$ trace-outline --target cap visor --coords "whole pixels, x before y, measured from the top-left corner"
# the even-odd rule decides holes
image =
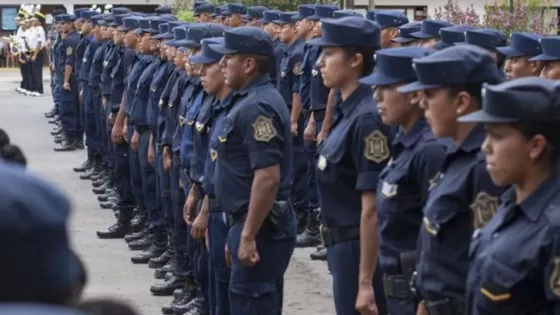
[[[168,46],[179,47],[187,47],[187,40],[174,40],[167,44]]]
[[[458,122],[465,123],[511,123],[519,121],[520,119],[496,116],[486,112],[482,110],[480,110],[464,116],[458,118]]]
[[[165,45],[169,46],[173,46],[173,43],[177,41],[173,39],[170,40],[164,43]]]
[[[454,45],[452,44],[450,44],[443,41],[437,41],[433,46],[434,49],[438,50],[442,50],[450,47]]]
[[[407,81],[404,79],[392,77],[379,73],[374,72],[373,74],[367,76],[360,79],[359,82],[366,85],[375,86],[384,86],[391,85],[397,83]]]
[[[181,52],[183,52],[187,51],[188,48],[184,46],[180,47],[177,49]]]
[[[529,59],[529,61],[558,61],[560,60],[560,56],[553,56],[544,54],[540,54],[542,55],[539,55]]]
[[[131,30],[131,29],[127,27],[121,26],[122,27],[118,27],[117,30],[121,32],[126,32]]]
[[[273,20],[272,22],[276,24],[283,25],[290,24],[290,22],[288,22],[280,20]]]
[[[321,19],[321,17],[318,17],[320,16],[313,14],[315,15],[308,16],[307,19],[313,21],[317,21]]]
[[[192,40],[189,40],[185,41],[185,43],[186,47],[191,48],[200,48],[201,46],[202,45],[198,42]]]
[[[207,56],[201,55],[200,54],[190,58],[190,62],[193,64],[211,64],[216,63],[220,60],[214,60],[216,59]]]
[[[407,38],[401,37],[397,37],[392,39],[393,42],[404,44],[405,43],[409,43],[417,39],[415,38]]]
[[[433,38],[437,37],[430,34],[426,33],[425,33],[421,31],[417,32],[415,32],[408,34],[411,36],[418,39],[427,39]]]
[[[319,38],[314,38],[307,41],[305,42],[310,45],[323,46],[340,46],[340,44],[329,40],[323,37],[317,37]]]
[[[227,49],[227,47],[225,47],[225,44],[221,44],[221,43],[219,44],[211,44],[210,43],[209,48],[221,54],[234,54],[238,52],[239,51]]]
[[[114,27],[121,25],[120,24],[113,22],[112,23],[108,23],[107,26]]]
[[[508,57],[520,57],[525,55],[526,54],[518,50],[508,46],[504,46],[506,47],[496,47],[496,51],[497,50],[504,55]]]
[[[436,88],[441,86],[443,85],[429,85],[421,83],[417,81],[411,83],[407,85],[402,86],[396,89],[400,93],[408,93],[415,92],[428,89]]]

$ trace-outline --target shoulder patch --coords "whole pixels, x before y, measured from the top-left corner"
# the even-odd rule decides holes
[[[72,47],[68,47],[66,50],[66,54],[67,56],[71,56],[73,54],[73,50]]]
[[[264,142],[268,142],[274,138],[278,134],[274,126],[272,119],[266,117],[261,115],[257,117],[257,118],[252,125],[254,132],[254,139],[258,141]]]
[[[303,74],[303,72],[301,62],[297,62],[294,66],[293,68],[293,72],[295,75],[299,75]]]
[[[560,297],[560,257],[555,257],[553,263],[553,268],[550,276],[548,280],[549,287],[552,293],[553,293],[558,297]]]
[[[494,197],[483,191],[480,191],[477,195],[474,201],[470,206],[474,214],[474,220],[473,225],[475,229],[479,229],[484,227],[494,215],[498,207],[498,197]]]
[[[369,135],[364,138],[365,146],[364,154],[365,158],[376,163],[380,163],[389,158],[390,154],[387,137],[379,130],[373,130]]]

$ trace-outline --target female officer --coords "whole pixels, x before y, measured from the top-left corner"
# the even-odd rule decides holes
[[[416,270],[417,274],[413,277],[414,287],[421,302],[417,314],[463,314],[465,306],[466,286],[466,276],[468,269],[468,248],[473,230],[483,227],[495,212],[499,196],[503,192],[492,183],[485,168],[484,154],[479,150],[485,136],[483,126],[474,124],[459,124],[456,118],[480,109],[480,89],[484,82],[497,83],[504,79],[491,54],[482,48],[470,45],[463,45],[445,49],[419,59],[413,59],[418,81],[398,88],[398,92],[407,93],[423,90],[423,103],[427,120],[435,136],[439,138],[451,138],[455,143],[447,153],[439,176],[435,176],[430,182],[430,192],[424,208],[423,226],[420,230]]]
[[[560,314],[560,213],[557,207],[560,203],[560,193],[558,163],[560,155],[560,137],[557,127],[560,122],[560,102],[558,95],[560,84],[554,81],[538,78],[524,78],[493,86],[485,86],[483,110],[460,118],[459,121],[466,123],[485,123],[487,135],[481,149],[486,153],[486,167],[493,182],[500,186],[513,185],[502,197],[500,207],[488,225],[474,234],[470,249],[470,268],[468,276],[467,314]]]
[[[417,239],[422,222],[422,209],[428,195],[429,182],[441,168],[445,154],[445,147],[432,133],[424,117],[424,112],[420,105],[420,97],[418,93],[402,94],[397,92],[397,88],[417,79],[416,74],[412,67],[412,59],[426,56],[430,53],[429,49],[422,47],[401,47],[403,48],[383,49],[376,52],[376,69],[373,74],[360,80],[361,83],[377,86],[375,96],[382,122],[389,125],[399,125],[400,129],[393,144],[392,159],[381,173],[377,193],[377,206],[379,217],[380,266],[383,272],[383,283],[389,313],[395,315],[403,314],[414,315],[416,311],[416,303],[409,290],[409,279],[415,268]]]
[[[386,314],[380,275],[374,278],[377,262],[377,220],[375,196],[379,174],[390,158],[390,129],[382,124],[373,99],[372,90],[369,86],[361,85],[357,79],[372,72],[374,66],[373,53],[379,46],[380,29],[378,25],[368,20],[358,17],[346,17],[338,19],[322,21],[322,36],[308,41],[309,44],[322,46],[322,53],[317,63],[326,87],[341,90],[341,101],[335,106],[336,116],[329,134],[318,149],[317,174],[317,183],[326,231],[325,244],[328,249],[328,265],[333,277],[333,285],[336,314],[341,315],[356,314],[356,309],[361,314],[374,314],[376,302],[380,314]],[[379,284],[375,286],[376,297],[374,297],[373,280]]]

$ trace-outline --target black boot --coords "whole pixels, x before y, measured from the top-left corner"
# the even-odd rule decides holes
[[[52,118],[57,114],[57,110],[56,107],[53,107],[50,111],[44,114],[46,118]]]
[[[76,144],[77,144],[76,140],[73,138],[68,136],[67,138],[63,140],[60,144],[60,146],[54,148],[53,150],[56,152],[68,152],[75,151],[77,148]]]
[[[80,179],[85,180],[90,180],[94,174],[98,173],[102,171],[102,163],[101,156],[94,156],[96,157],[92,157],[91,166],[90,168],[81,175],[80,174]]]
[[[156,269],[154,272],[154,278],[157,279],[165,279],[166,274],[173,271],[176,267],[176,260],[175,256],[170,259],[166,265],[161,268]]]
[[[141,239],[146,236],[147,232],[147,230],[142,230],[142,231],[134,233],[128,234],[125,236],[124,241],[128,243]]]
[[[115,190],[111,189],[109,190],[108,190],[103,194],[97,196],[98,201],[102,202],[106,202],[110,200],[116,199],[118,196],[117,192]],[[94,188],[97,189],[99,188]]]
[[[153,295],[160,296],[170,296],[172,295],[174,290],[182,287],[184,284],[185,279],[180,277],[174,276],[168,280],[163,283],[151,285],[150,290]]]
[[[188,290],[186,291],[190,293],[185,294],[185,296],[182,301],[181,301],[174,306],[174,313],[177,314],[185,314],[194,308],[195,304],[198,304],[200,301],[197,295],[196,282],[195,284],[193,279],[194,286],[194,290],[192,289],[186,289]]]
[[[182,299],[178,301],[174,306],[173,304],[174,311],[176,314],[176,309],[180,311],[183,307],[184,308],[192,301],[196,298],[197,290],[197,286],[194,280],[195,279],[191,277],[187,277],[183,288],[183,294]]]
[[[73,168],[73,171],[76,172],[84,172],[92,167],[93,160],[92,153],[91,155],[88,151],[88,156],[86,160],[79,166]]]
[[[60,127],[55,128],[52,132],[51,130],[51,135],[56,136],[61,135],[63,133],[63,129]]]
[[[296,247],[313,247],[318,246],[321,242],[321,238],[319,228],[320,224],[319,219],[319,209],[315,209],[308,215],[307,225],[305,229],[302,233],[297,236],[296,243]]]
[[[138,213],[132,221],[131,224],[131,228],[133,232],[136,232],[141,230],[145,227],[147,218],[146,219],[146,215],[144,213],[138,212]]]
[[[149,248],[138,255],[131,257],[131,261],[136,264],[147,264],[150,260],[150,259],[158,257],[163,254],[166,249],[167,241],[167,235],[165,230],[160,229],[153,232],[152,242]]]
[[[100,204],[100,208],[105,209],[112,209],[115,204],[116,203],[112,201],[108,201],[106,202],[101,202]]]
[[[170,260],[174,253],[173,254],[173,249],[172,240],[168,238],[168,242],[166,250],[159,256],[151,259],[149,260],[148,267],[152,269],[160,268],[164,266]]]
[[[297,212],[297,233],[298,235],[302,233],[304,230],[307,224],[308,218],[308,211],[302,210]]]
[[[56,136],[55,137],[53,141],[55,144],[59,144],[63,142],[68,140],[68,137],[64,132]]]
[[[92,180],[92,187],[94,187],[96,188],[106,184],[109,180],[109,173],[106,173],[109,171],[102,170],[104,171],[99,171],[99,173],[92,174],[91,178]],[[99,174],[98,176],[94,176],[95,174]]]
[[[128,232],[133,209],[128,207],[121,207],[119,214],[119,218],[116,224],[110,227],[105,231],[97,231],[97,236],[102,239],[114,239],[123,238]]]
[[[186,305],[184,309],[180,308],[174,308],[175,314],[184,315],[207,315],[208,311],[205,307],[205,301],[203,297],[197,297],[192,301],[188,304]],[[186,308],[186,313],[182,311],[185,310]]]
[[[142,250],[147,250],[151,245],[151,238],[147,233],[144,237],[139,239],[135,241],[131,241],[128,245],[129,249],[135,251]]]
[[[323,246],[319,246],[316,251],[311,253],[309,257],[313,260],[317,260],[326,261],[327,259],[327,248]]]

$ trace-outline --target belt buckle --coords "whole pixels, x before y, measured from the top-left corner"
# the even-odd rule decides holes
[[[414,271],[411,276],[409,282],[410,291],[412,295],[416,297],[417,295],[416,283],[417,275],[418,277],[417,271]]]

